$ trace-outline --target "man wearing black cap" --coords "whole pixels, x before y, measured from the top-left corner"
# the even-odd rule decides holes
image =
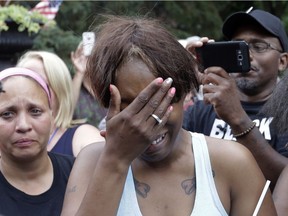
[[[230,40],[244,40],[249,44],[251,69],[248,73],[233,73],[228,74],[225,70],[219,67],[210,67],[205,70],[202,81],[203,85],[204,101],[198,101],[185,112],[183,127],[188,130],[203,133],[207,135],[224,139],[236,139],[250,150],[256,159],[266,178],[272,181],[272,188],[276,181],[281,171],[288,162],[288,151],[285,146],[288,141],[288,134],[277,134],[275,130],[270,125],[272,118],[259,114],[258,113],[271,95],[277,83],[278,73],[285,70],[288,64],[288,41],[285,30],[279,18],[267,12],[260,10],[254,10],[251,12],[242,12],[234,13],[225,20],[222,30],[225,37]],[[201,46],[209,40],[204,37],[201,42],[188,45],[188,49],[192,50],[197,46]]]

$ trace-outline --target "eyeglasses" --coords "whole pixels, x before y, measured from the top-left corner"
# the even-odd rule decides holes
[[[275,50],[281,53],[282,53],[282,50],[280,50],[271,46],[271,44],[263,41],[253,41],[255,42],[251,41],[253,42],[248,42],[249,49],[253,52],[256,53],[263,53],[269,50]]]

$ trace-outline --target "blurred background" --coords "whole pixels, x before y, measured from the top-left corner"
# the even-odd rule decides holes
[[[66,63],[73,75],[73,68],[70,59],[70,53],[75,50],[82,37],[82,32],[89,31],[101,22],[101,14],[132,15],[147,16],[160,19],[167,28],[179,39],[184,39],[196,35],[201,37],[205,36],[219,40],[223,39],[221,29],[222,24],[225,18],[230,14],[237,11],[245,11],[252,7],[266,10],[281,18],[284,23],[287,31],[288,27],[288,1],[63,1],[59,0],[25,1],[17,1],[1,0],[0,14],[0,67],[4,68],[14,63],[23,52],[28,49],[52,51],[61,57]],[[53,21],[51,25],[46,24],[47,20],[39,21],[41,25],[39,30],[29,34],[25,28],[24,32],[30,37],[30,41],[26,47],[16,49],[25,43],[25,39],[17,39],[16,45],[10,50],[11,40],[17,36],[9,35],[5,42],[1,42],[7,32],[13,29],[12,27],[7,30],[1,30],[2,21],[4,12],[1,12],[1,9],[6,8],[12,5],[18,5],[22,6],[29,11],[37,11],[46,16],[48,20]],[[25,16],[16,15],[17,19],[21,20],[25,20]],[[13,34],[19,33],[19,28]],[[13,9],[8,13],[13,13]]]

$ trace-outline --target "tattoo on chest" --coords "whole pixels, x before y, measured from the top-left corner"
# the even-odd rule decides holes
[[[191,179],[187,179],[181,182],[181,186],[184,191],[186,195],[190,195],[196,191],[196,177],[192,177]],[[142,198],[146,198],[151,188],[148,184],[141,182],[134,178],[135,189],[137,194],[141,196]],[[212,176],[215,177],[215,173],[213,169],[212,172]]]
[[[196,189],[196,177],[191,178],[193,179],[187,179],[183,181],[182,180],[181,186],[185,193],[185,194],[189,195],[193,193]]]
[[[196,191],[196,177],[192,177],[194,178],[184,180],[183,182],[182,180],[181,186],[184,191],[186,195],[190,195]],[[215,173],[213,169],[212,172],[212,176],[215,177]]]
[[[140,182],[136,179],[134,177],[134,182],[136,191],[138,195],[139,195],[143,198],[146,198],[148,193],[150,190],[150,186],[148,184]]]

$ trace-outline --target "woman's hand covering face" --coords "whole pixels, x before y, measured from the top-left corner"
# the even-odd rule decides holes
[[[173,80],[170,78],[166,79],[164,82],[162,78],[157,78],[150,83],[145,89],[141,91],[138,95],[126,108],[121,111],[120,109],[121,101],[121,96],[116,86],[112,85],[110,87],[111,97],[110,106],[106,117],[107,126],[105,134],[107,147],[105,148],[109,153],[110,156],[114,156],[121,160],[127,161],[129,164],[138,156],[147,149],[147,148],[156,137],[160,130],[167,121],[171,112],[172,112],[173,108],[170,104],[175,92],[175,88],[170,88]],[[153,114],[157,116],[163,121],[160,124],[151,116]]]

